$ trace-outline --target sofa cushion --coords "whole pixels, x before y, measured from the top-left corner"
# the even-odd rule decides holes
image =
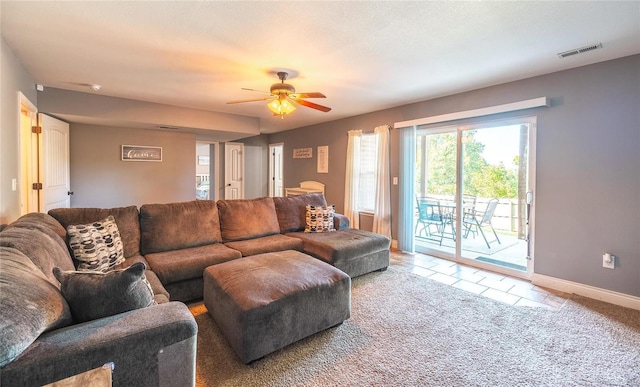
[[[112,215],[110,215],[105,219],[87,224],[73,225],[68,226],[67,230],[68,236],[68,242],[75,259],[78,263],[77,270],[97,271],[106,272],[125,261],[123,254],[123,247],[118,228]]]
[[[292,250],[302,251],[303,244],[301,240],[297,238],[294,238],[279,234],[246,240],[230,242],[225,243],[226,246],[232,249],[240,251],[244,257],[265,253]]]
[[[109,208],[105,209],[99,208],[64,208],[52,209],[47,213],[55,218],[66,230],[71,225],[86,224],[104,219],[108,216],[112,215],[120,233],[123,246],[123,253],[125,258],[131,257],[140,253],[140,227],[138,210],[136,206],[129,206],[127,207]]]
[[[186,202],[159,204],[146,204],[141,206],[140,211],[141,243],[140,249],[143,255],[160,252],[194,247],[221,242],[220,227],[217,207],[215,201],[205,200],[197,200]]]
[[[0,342],[0,368],[12,361],[39,337],[45,331],[70,325],[72,321],[70,310],[59,289],[46,279],[44,275],[28,257],[18,250],[13,248],[2,246],[0,250],[0,331],[2,335]]]
[[[306,221],[305,232],[328,232],[335,231],[333,222],[335,211],[335,205],[327,206],[322,206],[306,205]]]
[[[303,246],[304,252],[333,265],[339,267],[341,262],[355,259],[381,251],[388,251],[390,247],[390,238],[379,234],[356,229],[347,229],[329,233],[309,233],[299,232],[286,234],[288,236],[299,238],[303,241]]]
[[[77,271],[64,271],[56,267],[52,271],[61,284],[61,290],[71,309],[72,314],[77,322],[83,322],[93,320],[144,307],[154,304],[154,295],[150,285],[144,275],[146,267],[143,263],[136,263],[123,270],[113,270],[105,273],[101,272]]]
[[[324,195],[320,193],[315,193],[296,196],[284,197],[274,197],[273,201],[276,209],[277,217],[281,233],[300,231],[304,231],[306,224],[306,205],[325,206],[327,205]]]
[[[64,241],[57,234],[47,227],[39,228],[22,228],[26,224],[22,222],[18,225],[12,225],[8,227],[0,233],[0,246],[10,247],[18,250],[28,257],[50,282],[57,287],[58,283],[51,271],[53,267],[58,266],[67,270],[75,270],[74,265],[66,245]]]
[[[197,279],[201,279],[205,268],[219,263],[239,258],[242,256],[240,252],[229,248],[221,244],[211,244],[207,245],[177,250],[148,254],[145,257],[151,268],[165,286],[174,283],[186,280]]]
[[[279,234],[280,230],[274,203],[271,197],[263,197],[265,198],[251,199],[219,200],[217,203],[220,219],[220,226],[223,242],[251,239],[269,235]]]

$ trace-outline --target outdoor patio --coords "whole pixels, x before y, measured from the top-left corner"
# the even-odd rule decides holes
[[[491,248],[488,249],[482,237],[476,235],[474,239],[470,234],[468,238],[463,238],[461,254],[464,258],[474,259],[510,268],[517,270],[526,271],[527,262],[526,258],[527,252],[527,246],[525,241],[509,235],[499,233],[500,243],[495,242],[490,244]],[[455,256],[455,240],[444,237],[440,246],[439,242],[416,235],[415,238],[416,250],[422,251],[426,248],[447,253]]]

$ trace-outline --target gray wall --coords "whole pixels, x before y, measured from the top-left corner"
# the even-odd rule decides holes
[[[18,92],[22,92],[32,104],[37,105],[37,94],[34,81],[26,71],[13,52],[5,42],[3,38],[1,42],[0,52],[1,68],[0,81],[1,88],[0,116],[0,225],[7,224],[19,217],[20,213],[20,199],[17,190],[12,192],[12,179],[20,179],[20,167],[18,159],[20,124],[20,110]]]
[[[195,135],[182,133],[78,124],[71,124],[70,129],[71,189],[74,193],[71,202],[71,207],[112,207],[195,200],[195,178],[196,158]],[[136,145],[159,146],[163,148],[163,162],[133,162],[121,161],[121,145]]]
[[[537,273],[640,297],[640,54],[615,60],[546,75],[327,123],[270,135],[270,143],[284,142],[284,172],[285,186],[296,186],[300,180],[317,180],[327,184],[327,200],[336,205],[339,212],[343,207],[347,131],[353,129],[372,130],[379,125],[508,103],[544,96],[552,98],[553,106],[485,118],[490,119],[534,114],[538,117],[536,162],[537,172],[536,186],[535,269]],[[316,146],[329,145],[329,174],[316,174]],[[391,176],[398,176],[398,132],[391,130]],[[292,159],[292,148],[314,147],[314,159]],[[615,270],[601,268],[603,252],[611,252],[619,257]],[[392,214],[398,212],[398,186],[392,186]],[[393,216],[392,234],[397,237],[397,216]]]

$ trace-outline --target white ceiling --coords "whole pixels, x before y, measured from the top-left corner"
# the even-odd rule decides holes
[[[588,2],[514,1],[510,2],[390,1],[337,2],[253,1],[46,2],[4,1],[0,2],[2,36],[35,81],[48,87],[91,92],[86,84],[101,84],[99,94],[261,118],[261,133],[271,133],[342,118],[634,54],[640,53],[640,1],[619,2],[605,1]],[[263,102],[229,105],[226,101],[263,96],[242,87],[268,91],[271,84],[278,81],[273,71],[290,70],[295,76],[288,81],[300,92],[322,91],[328,98],[310,100],[334,108],[326,114],[303,107],[282,120],[272,116]],[[602,42],[602,49],[562,59],[558,59],[557,53]]]

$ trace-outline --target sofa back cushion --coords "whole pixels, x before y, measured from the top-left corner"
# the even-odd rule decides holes
[[[50,215],[48,214],[36,212],[32,212],[22,216],[7,226],[7,228],[16,227],[40,230],[45,230],[49,235],[53,232],[59,236],[64,244],[66,236],[66,229],[63,225]]]
[[[250,239],[265,236],[277,234],[280,232],[274,203],[272,197],[263,197],[265,198],[249,199],[221,200],[217,202],[220,218],[220,227],[222,238],[224,242]]]
[[[100,221],[106,218],[110,215],[114,217],[118,229],[122,239],[124,257],[127,258],[140,254],[140,227],[138,210],[136,206],[127,206],[129,207],[108,208],[104,209],[98,208],[61,208],[49,210],[48,214],[55,218],[65,229],[70,225],[88,224],[94,222]]]
[[[327,204],[324,195],[320,193],[315,193],[296,196],[284,197],[274,197],[273,199],[275,206],[279,225],[281,233],[295,232],[304,230],[306,225],[306,205],[319,206],[326,206]]]
[[[10,363],[40,336],[44,332],[72,324],[72,319],[69,307],[58,288],[48,281],[43,274],[27,256],[18,250],[10,247],[0,246],[0,311],[0,331],[2,335],[0,342],[0,367]]]
[[[55,230],[46,223],[57,222],[46,214],[38,214],[34,213],[25,215],[12,223],[0,233],[0,246],[9,247],[18,250],[30,259],[32,262],[41,272],[54,286],[58,287],[59,285],[52,272],[53,267],[57,266],[67,270],[74,270],[74,265],[68,249],[65,242]],[[39,222],[40,219],[47,219],[43,224]],[[61,225],[58,231],[63,230]]]
[[[195,201],[161,204],[146,204],[140,207],[141,244],[140,248],[142,254],[147,254],[200,246],[221,242],[220,224],[217,207],[215,201],[207,200],[193,200]]]

